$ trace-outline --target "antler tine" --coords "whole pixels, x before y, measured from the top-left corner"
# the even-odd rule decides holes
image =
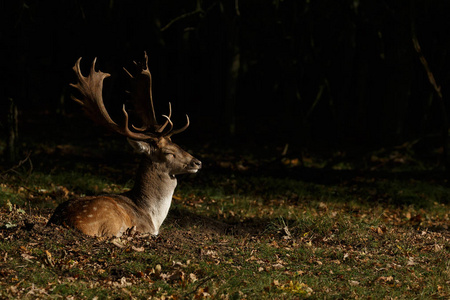
[[[168,134],[172,131],[173,127],[173,123],[170,119],[170,116],[165,115],[161,115],[168,120],[166,122],[164,125],[164,127],[168,124],[170,125],[170,129],[168,130],[166,134],[162,134],[162,136],[168,136]]]
[[[166,122],[159,128],[158,128],[157,132],[162,133],[169,122],[171,123],[173,129],[173,124],[170,119],[172,114],[172,111],[171,104],[169,101],[169,114],[168,116],[162,115],[167,118]]]
[[[175,130],[172,131],[167,134],[166,137],[169,138],[174,135],[180,133],[184,131],[189,127],[190,123],[190,121],[188,115],[186,115],[187,121],[186,125],[179,129]]]
[[[123,68],[123,69],[127,74],[130,78],[134,78],[130,72],[124,67]]]
[[[126,136],[127,136],[138,140],[143,138],[139,137],[141,136],[145,137],[143,139],[154,138],[157,138],[157,135],[147,132],[145,134],[137,133],[133,132],[129,130],[128,121],[128,114],[125,108],[125,104],[123,104],[123,106],[122,110],[124,114],[125,118],[124,123],[123,130],[126,134]],[[136,128],[133,124],[132,126],[133,128],[139,131],[144,131],[140,128]]]
[[[153,103],[152,92],[152,77],[148,67],[148,56],[146,52],[147,51],[144,51],[145,63],[145,69],[141,72],[145,72],[143,73],[146,74],[148,73],[149,81],[149,93],[150,97],[151,113],[152,120],[154,123],[154,125],[157,125],[156,115]]]
[[[77,76],[79,82],[85,82],[85,78],[83,77],[80,69],[80,65],[81,57],[80,57],[75,64],[73,68]],[[83,106],[84,106],[84,103],[79,99],[78,99],[73,95],[71,95],[71,98],[78,103]],[[80,90],[81,86],[79,83],[75,84],[70,83],[70,87],[71,86]]]
[[[91,68],[90,73],[92,74],[96,73],[95,68],[96,60],[97,62],[97,57],[95,57],[91,65]],[[81,60],[81,56],[78,61],[79,63]],[[80,71],[80,67],[78,63],[78,68]],[[111,74],[108,74],[108,78],[110,75]],[[101,73],[100,70],[99,73]]]

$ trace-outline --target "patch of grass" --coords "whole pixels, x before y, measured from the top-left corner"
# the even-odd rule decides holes
[[[50,175],[37,172],[33,173],[24,180],[19,182],[13,180],[0,185],[0,206],[5,206],[8,201],[15,205],[26,207],[30,205],[38,205],[43,208],[52,207],[57,203],[64,201],[77,195],[79,196],[106,193],[120,193],[128,189],[128,187],[120,186],[104,178],[92,174],[75,172],[64,172]]]
[[[0,187],[0,298],[12,299],[59,298],[83,298],[192,299],[302,299],[397,298],[401,299],[430,298],[447,299],[450,295],[450,263],[449,204],[450,190],[441,178],[405,176],[398,172],[353,172],[349,164],[340,163],[330,170],[293,168],[283,165],[268,171],[260,168],[241,171],[226,164],[227,169],[207,165],[198,175],[180,177],[172,209],[158,237],[139,235],[124,236],[119,240],[104,240],[86,237],[62,227],[45,227],[45,223],[53,208],[62,201],[87,194],[118,193],[129,188],[128,184],[116,185],[106,174],[121,174],[121,169],[116,166],[106,169],[87,168],[87,164],[66,161],[64,167],[45,172],[37,168],[31,175],[5,177]]]

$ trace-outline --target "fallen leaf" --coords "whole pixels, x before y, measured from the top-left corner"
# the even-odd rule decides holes
[[[338,260],[333,260],[330,262],[332,262],[339,265],[340,264],[342,263]]]
[[[176,270],[171,274],[169,275],[168,280],[171,281],[180,281],[178,280],[184,281],[185,275],[186,274],[182,271],[180,270]]]
[[[125,277],[123,277],[117,282],[113,282],[113,286],[118,287],[124,288],[123,287],[132,285],[132,283],[128,282],[127,281]]]
[[[33,256],[26,253],[22,253],[21,255],[25,260],[29,260],[37,258]]]
[[[136,251],[137,252],[142,252],[146,249],[143,247],[138,247],[132,246],[132,250]]]
[[[283,229],[285,234],[285,235],[284,237],[289,239],[290,237],[291,239],[291,234],[288,227],[286,226],[285,225]]]
[[[378,278],[377,281],[381,281],[388,282],[393,281],[393,276],[388,276],[386,277],[382,276]]]
[[[358,286],[360,283],[358,281],[350,280],[349,281],[350,286]]]
[[[309,295],[314,291],[309,286],[304,283],[300,282],[293,282],[292,280],[287,283],[288,284],[283,284],[277,287],[280,289],[287,292],[295,294],[305,294]]]
[[[408,259],[407,266],[412,266],[417,264],[416,261],[415,263],[413,257],[409,257]]]
[[[155,274],[159,275],[161,273],[162,267],[160,264],[157,264],[155,267]]]
[[[124,248],[125,246],[125,244],[119,239],[121,238],[115,238],[111,240],[111,243],[120,248]]]
[[[190,283],[191,282],[196,282],[198,280],[195,274],[194,273],[190,273],[189,276]]]
[[[273,268],[277,270],[285,268],[283,267],[285,266],[279,263],[272,265]]]
[[[48,250],[45,250],[46,256],[46,261],[49,265],[53,267],[54,266],[54,262],[51,254]]]

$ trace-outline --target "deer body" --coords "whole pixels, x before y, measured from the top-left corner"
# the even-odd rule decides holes
[[[103,79],[110,75],[105,73],[95,72],[95,59],[89,77],[83,77],[79,69],[79,59],[74,68],[79,78],[79,83],[73,86],[77,88],[82,95],[82,99],[74,99],[83,105],[88,115],[96,121],[115,131],[128,137],[129,142],[138,154],[143,156],[142,161],[138,169],[133,189],[121,195],[106,195],[85,197],[67,201],[57,207],[49,222],[74,228],[89,236],[120,236],[126,231],[131,229],[142,233],[158,234],[159,230],[169,211],[173,194],[177,184],[176,175],[187,173],[196,173],[201,167],[201,162],[171,141],[171,135],[185,130],[189,124],[178,130],[174,131],[172,123],[170,119],[171,109],[164,125],[158,125],[154,116],[153,102],[151,96],[151,77],[147,65],[147,55],[145,66],[136,64],[139,68],[136,96],[134,100],[136,111],[140,116],[144,127],[128,129],[128,115],[124,108],[125,124],[122,128],[111,120],[103,104],[101,93]],[[142,95],[147,96],[150,103],[144,101]],[[167,125],[171,126],[165,131]]]
[[[68,201],[59,206],[52,217],[49,222],[75,228],[88,235],[95,236],[120,236],[127,230],[132,228],[138,232],[143,232],[155,235],[159,234],[159,228],[167,216],[171,204],[174,191],[177,184],[177,179],[164,171],[159,169],[162,167],[157,163],[153,163],[148,158],[144,158],[138,170],[135,187],[130,191],[121,195],[104,195],[93,197],[86,197]]]

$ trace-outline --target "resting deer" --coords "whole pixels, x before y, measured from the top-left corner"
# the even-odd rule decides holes
[[[173,124],[171,120],[171,107],[169,102],[169,116],[162,115],[166,119],[164,125],[159,125],[156,120],[152,96],[152,79],[148,67],[148,57],[145,53],[145,64],[135,62],[138,71],[133,75],[125,69],[133,83],[131,98],[136,114],[140,119],[142,127],[128,126],[128,114],[123,105],[124,121],[122,127],[112,120],[104,105],[102,95],[103,82],[110,74],[95,70],[95,58],[93,62],[90,73],[87,77],[83,76],[80,69],[80,57],[73,68],[78,78],[78,83],[70,85],[78,90],[81,97],[71,97],[82,106],[85,112],[91,119],[115,132],[127,137],[129,142],[138,154],[142,154],[143,158],[138,169],[134,187],[128,192],[118,195],[110,195],[92,196],[70,200],[59,205],[48,222],[74,228],[89,236],[120,236],[129,229],[142,233],[158,234],[160,227],[168,213],[177,182],[176,175],[186,173],[196,173],[201,167],[201,162],[182,149],[170,140],[172,136],[185,130],[189,125],[189,119],[186,114],[187,124],[179,130],[173,130]]]

